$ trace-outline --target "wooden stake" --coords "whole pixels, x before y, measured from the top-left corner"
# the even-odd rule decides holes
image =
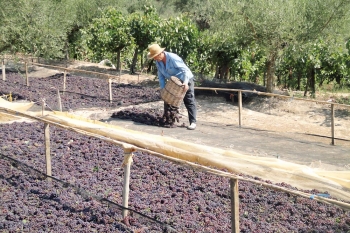
[[[45,107],[46,103],[45,104],[45,99],[43,99],[42,102],[42,116],[44,116]]]
[[[242,91],[240,91],[238,92],[238,96],[239,112],[239,127],[241,127],[242,123]]]
[[[29,63],[25,62],[25,66],[26,80],[26,85],[29,86],[28,70],[28,64]]]
[[[46,164],[46,173],[48,176],[52,176],[51,168],[51,164],[50,147],[50,137],[49,124],[45,123],[44,126],[45,142],[45,146]],[[51,178],[48,178],[49,181],[51,181]]]
[[[58,103],[58,108],[61,113],[62,111],[62,105],[61,100],[60,93],[59,89],[57,89],[57,93]]]
[[[109,81],[109,100],[111,104],[112,102],[112,81],[109,77],[108,83]]]
[[[61,94],[64,94],[66,90],[66,72],[68,71],[64,70],[64,74],[63,83],[63,93]]]
[[[6,78],[6,73],[4,59],[2,62],[2,73],[3,79],[5,82]]]
[[[234,233],[239,233],[239,194],[238,183],[238,179],[235,179],[231,178],[230,181],[231,202],[231,232]]]
[[[335,119],[334,104],[331,104],[331,127],[332,141],[332,145],[335,145]]]
[[[132,151],[134,150],[130,149],[124,149],[124,159],[123,163],[124,169],[124,180],[122,197],[123,199],[123,204],[122,202],[123,207],[128,208],[129,192],[130,174],[130,169],[132,161],[132,155],[133,157]],[[128,210],[123,209],[122,214],[123,218],[125,218],[128,214]]]

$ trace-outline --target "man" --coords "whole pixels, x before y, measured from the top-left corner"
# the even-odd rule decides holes
[[[196,127],[196,108],[194,90],[194,77],[191,71],[180,57],[176,54],[170,52],[166,52],[165,48],[161,48],[158,44],[153,44],[149,46],[148,59],[154,59],[158,70],[158,74],[160,89],[163,89],[165,86],[167,78],[168,80],[172,75],[180,79],[183,85],[183,89],[186,93],[184,97],[184,104],[188,112],[189,121],[190,125],[186,128],[193,131]]]

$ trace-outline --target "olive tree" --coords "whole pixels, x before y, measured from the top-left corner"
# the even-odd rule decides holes
[[[35,56],[50,57],[63,57],[67,30],[71,22],[70,17],[63,17],[67,12],[72,13],[66,3],[69,1],[50,1],[28,0],[29,1],[20,0],[18,1],[7,1],[6,4],[3,4],[0,10],[1,14],[1,19],[0,28],[2,32],[0,42],[0,52],[20,52],[26,54],[31,54]]]
[[[144,6],[144,12],[135,12],[129,15],[128,21],[130,29],[130,33],[134,40],[136,46],[134,52],[132,63],[130,69],[130,71],[132,74],[136,72],[136,65],[139,53],[141,53],[148,48],[149,44],[157,40],[155,39],[160,36],[160,23],[161,19],[153,6]]]
[[[199,36],[199,31],[195,24],[194,24],[190,18],[185,15],[181,15],[176,17],[171,17],[162,21],[161,28],[161,35],[160,33],[161,40],[161,44],[167,48],[167,50],[176,53],[180,56],[185,60],[188,56],[191,53],[197,48]]]
[[[278,57],[283,49],[290,45],[306,43],[326,35],[340,27],[343,27],[342,22],[349,12],[350,0],[290,0],[292,1],[278,0],[273,1],[267,0],[249,0],[245,1],[233,0],[216,0],[211,2],[212,6],[207,12],[212,15],[213,20],[211,29],[226,36],[228,34],[232,37],[237,39],[237,43],[245,46],[254,42],[265,51],[267,60],[266,65],[267,79],[266,86],[268,92],[272,92],[274,88],[275,76],[275,64]]]
[[[121,69],[120,68],[120,58],[122,49],[132,44],[132,38],[126,17],[124,17],[122,13],[114,8],[110,8],[105,10],[101,17],[93,19],[92,23],[88,27],[86,30],[82,30],[85,36],[87,46],[91,49],[94,54],[94,59],[99,60],[103,59],[110,54],[116,54],[117,70]],[[112,56],[111,60],[114,60]]]

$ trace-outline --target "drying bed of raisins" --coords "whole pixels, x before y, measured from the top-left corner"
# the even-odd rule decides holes
[[[160,93],[152,88],[137,85],[112,83],[112,104],[109,99],[109,85],[107,79],[89,78],[72,75],[67,75],[65,92],[63,94],[63,83],[64,81],[63,74],[58,74],[45,78],[34,78],[30,79],[29,86],[26,85],[25,77],[19,73],[7,72],[5,81],[1,79],[0,82],[0,96],[11,93],[14,100],[25,100],[32,101],[41,106],[43,98],[48,107],[54,110],[58,110],[59,103],[58,100],[60,96],[63,111],[73,110],[85,108],[94,108],[98,107],[105,108],[111,108],[119,106],[128,106],[157,101],[160,101]],[[57,89],[61,93],[58,97]]]
[[[179,232],[231,232],[231,213],[229,179],[198,171],[163,160],[142,152],[135,152],[131,167],[129,207],[159,221],[169,225]],[[109,208],[93,199],[79,196],[74,190],[58,188],[55,182],[49,183],[32,175],[26,175],[15,165],[2,159],[0,169],[1,195],[0,230],[11,232],[19,231],[26,232],[128,232],[128,227],[134,227],[134,232],[160,232],[161,227],[157,224],[145,223],[142,218],[131,217],[125,220],[120,218],[120,211]],[[350,232],[350,212],[333,206],[320,203],[314,200],[274,190],[249,182],[239,181],[240,217],[240,232]],[[121,205],[124,172],[123,165],[123,148],[101,140],[51,126],[50,128],[52,175],[56,178],[76,186],[88,192]],[[0,125],[0,154],[20,161],[42,172],[46,172],[45,157],[44,124],[40,123],[14,123]],[[316,195],[319,190],[301,190]],[[287,184],[281,182],[280,186],[296,189]]]

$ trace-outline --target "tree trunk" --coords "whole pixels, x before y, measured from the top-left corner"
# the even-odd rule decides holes
[[[274,88],[273,83],[274,85],[274,78],[275,64],[276,54],[273,52],[271,52],[269,58],[269,60],[267,62],[267,74],[266,91],[269,93],[273,93]]]
[[[130,69],[130,73],[133,74],[137,73],[136,72],[136,68],[135,68],[136,66],[138,54],[138,48],[136,48],[134,52],[134,54],[132,62]]]
[[[304,97],[306,97],[308,91],[308,87],[309,87],[311,81],[311,77],[308,77],[307,80],[305,89],[304,93]]]
[[[297,80],[298,78],[297,83],[297,90],[300,91],[301,87],[301,72],[298,72]]]
[[[153,59],[149,61],[151,62],[148,63],[147,73],[151,73],[152,71],[152,69],[154,61]]]
[[[214,79],[219,79],[219,67],[217,64],[215,74],[214,76]]]
[[[316,95],[316,79],[315,75],[316,77],[315,69],[313,68],[311,68],[310,73],[310,83],[311,93],[312,97],[315,97]]]
[[[289,71],[288,76],[288,80],[286,84],[286,88],[289,89],[290,85],[291,81],[292,83],[293,77],[293,68],[290,68]]]

